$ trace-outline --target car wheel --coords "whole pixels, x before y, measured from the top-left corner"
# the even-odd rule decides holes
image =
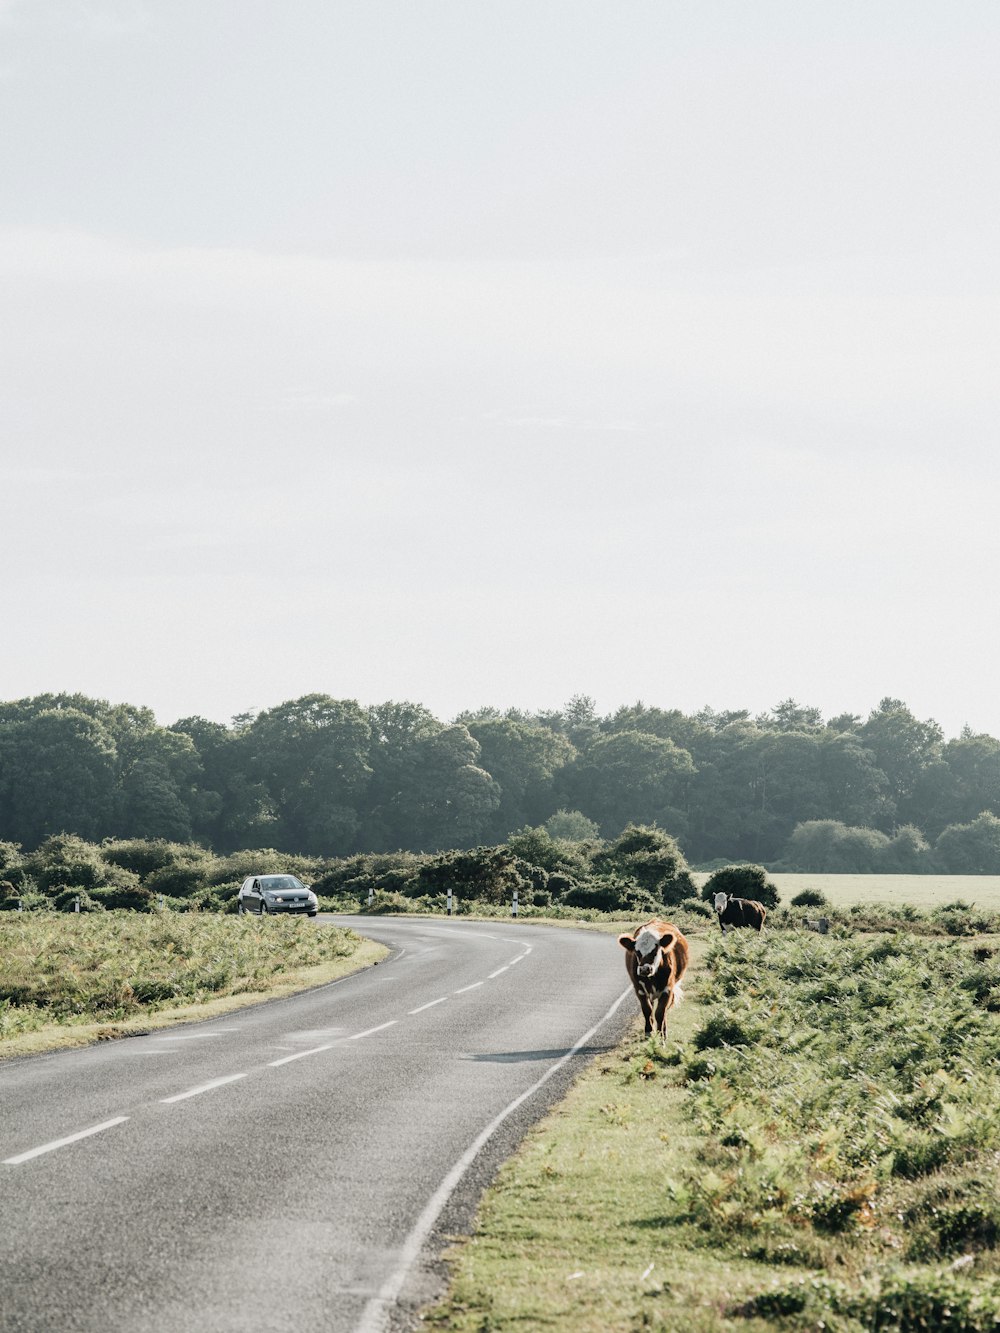
[[[242,901],[237,902],[237,915],[242,915],[246,914],[246,910],[244,905]]]
[[[268,908],[266,902],[262,901],[260,907],[259,911],[259,915],[264,916],[268,915]]]

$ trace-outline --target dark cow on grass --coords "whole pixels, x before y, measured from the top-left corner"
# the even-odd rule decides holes
[[[727,927],[751,927],[760,932],[764,924],[766,916],[766,909],[759,901],[730,896],[721,892],[715,894],[714,905],[719,921],[722,933],[726,933]]]
[[[626,967],[644,1017],[646,1035],[651,1034],[655,1022],[656,1031],[665,1039],[666,1033],[666,1011],[684,999],[680,983],[688,962],[689,948],[686,939],[675,925],[655,919],[629,933],[621,935],[618,942],[626,951]]]

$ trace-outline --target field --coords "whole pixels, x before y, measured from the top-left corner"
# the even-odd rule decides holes
[[[0,1056],[115,1037],[136,1030],[209,1016],[215,1012],[329,980],[383,956],[386,950],[342,929],[308,930],[302,920],[241,918],[203,914],[145,914],[122,912],[101,914],[5,913],[0,917]]]
[[[453,1284],[448,1300],[425,1316],[430,1327],[459,1331],[571,1328],[577,1333],[623,1330],[762,1333],[763,1329],[889,1330],[976,1333],[1000,1327],[1000,960],[996,940],[929,939],[906,933],[823,937],[801,930],[700,938],[694,941],[688,1000],[674,1015],[665,1048],[640,1037],[598,1061],[502,1171],[483,1204],[475,1236],[452,1252]]]
[[[895,905],[909,904],[920,909],[927,909],[962,900],[984,910],[1000,912],[1000,876],[839,874],[797,874],[775,873],[768,876],[779,888],[782,903],[787,905],[796,894],[807,888],[820,889],[835,908],[865,903]],[[694,879],[702,887],[709,877],[708,872],[695,872]]]

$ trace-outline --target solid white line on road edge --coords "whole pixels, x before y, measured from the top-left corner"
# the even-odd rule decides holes
[[[87,1129],[41,1146],[4,1160],[3,1165],[17,1165],[41,1155],[86,1138],[127,1121],[129,1117],[121,1116],[91,1127]]]
[[[334,1043],[329,1043],[290,1055],[268,1063],[268,1067],[276,1067],[319,1053],[332,1049]]]
[[[451,993],[454,994],[461,994],[481,986],[485,983],[482,981],[478,981]]]
[[[167,1098],[160,1099],[162,1104],[175,1103],[211,1090],[246,1077],[247,1073],[238,1073],[238,1074],[222,1077],[212,1080],[187,1091]]]
[[[390,1021],[377,1026],[352,1036],[348,1040],[357,1040],[395,1025],[400,1020],[390,1020]]]
[[[423,1011],[446,1001],[450,997],[446,996],[443,996],[408,1012],[410,1016],[418,1014]]]
[[[487,979],[493,979],[500,975],[504,972],[509,969],[509,963],[499,968],[491,974],[489,974]]]
[[[384,1282],[376,1295],[367,1302],[354,1333],[379,1333],[385,1327],[390,1309],[398,1297],[408,1274],[442,1211],[467,1170],[495,1132],[513,1113],[518,1107],[532,1096],[576,1054],[613,1015],[626,998],[634,993],[630,986],[622,993],[605,1014],[569,1051],[558,1060],[530,1087],[513,1101],[488,1124],[448,1173],[426,1205],[416,1223],[404,1242],[400,1252],[400,1260],[395,1270]]]

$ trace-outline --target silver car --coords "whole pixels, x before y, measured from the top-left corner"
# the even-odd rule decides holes
[[[306,914],[311,917],[316,916],[318,909],[318,899],[308,886],[295,876],[284,874],[270,874],[249,877],[242,884],[237,897],[237,911],[240,915],[251,912],[261,915],[284,913]]]

